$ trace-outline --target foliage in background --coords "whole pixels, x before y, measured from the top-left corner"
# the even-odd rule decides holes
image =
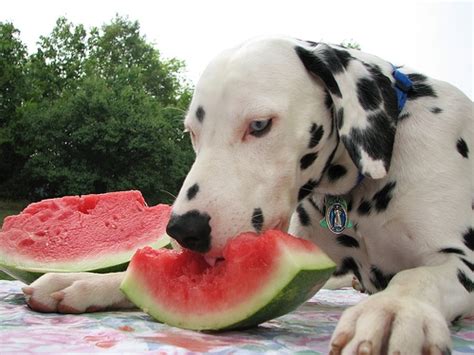
[[[0,23],[0,198],[35,199],[73,194],[99,193],[112,190],[139,189],[151,203],[172,201],[168,192],[176,194],[193,159],[193,153],[188,139],[182,134],[182,119],[191,97],[191,89],[181,74],[185,65],[179,60],[162,58],[158,50],[141,35],[139,24],[117,16],[108,24],[88,31],[81,25],[75,25],[60,17],[51,34],[40,38],[36,52],[28,56],[25,47],[19,38],[19,32],[11,23]]]
[[[343,47],[352,49],[361,50],[361,45],[352,39],[349,40],[344,40],[341,44]]]

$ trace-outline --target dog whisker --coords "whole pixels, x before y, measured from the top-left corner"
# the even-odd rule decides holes
[[[175,199],[178,197],[176,196],[170,192],[166,190],[162,189],[159,190],[162,192],[164,192],[169,195]]]

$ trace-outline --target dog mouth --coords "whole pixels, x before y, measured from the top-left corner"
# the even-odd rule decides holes
[[[286,233],[288,230],[289,224],[289,220],[285,218],[278,218],[274,223],[270,224],[269,223],[269,227],[264,229],[257,234],[261,234],[268,230],[277,230],[282,231]],[[206,253],[208,254],[204,254],[204,259],[209,266],[212,267],[223,261],[225,261],[225,258],[221,255],[216,256],[210,253]]]
[[[209,266],[212,267],[213,267],[220,262],[224,261],[225,259],[222,257],[218,257],[206,256],[205,254],[204,259]]]
[[[267,229],[270,230],[278,230],[286,233],[288,231],[289,223],[289,219],[287,218],[279,218],[273,226],[273,227]]]

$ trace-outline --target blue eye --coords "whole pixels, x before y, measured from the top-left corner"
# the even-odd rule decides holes
[[[249,126],[249,134],[250,134],[256,137],[260,137],[267,133],[270,129],[272,124],[272,119],[269,119],[265,120],[260,120],[252,121]]]

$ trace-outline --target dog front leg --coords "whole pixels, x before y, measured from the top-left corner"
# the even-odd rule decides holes
[[[134,306],[125,296],[121,291],[119,287],[124,276],[124,272],[101,274],[82,272],[84,273],[49,273],[42,276],[30,285],[23,288],[27,304],[31,309],[41,312],[74,313],[78,313],[118,309],[125,309],[134,308]]]
[[[384,291],[371,296],[366,300],[344,312],[338,324],[331,340],[331,354],[376,354],[380,353],[399,354],[441,354],[450,353],[451,339],[448,324],[454,319],[474,312],[474,292],[472,280],[473,272],[462,262],[457,258],[453,257],[449,262],[439,266],[426,266],[402,271],[395,276]]]

